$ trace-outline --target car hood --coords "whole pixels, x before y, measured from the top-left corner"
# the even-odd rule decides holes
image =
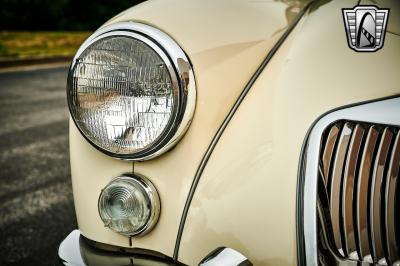
[[[250,0],[246,1],[228,0],[219,1],[211,0],[194,1],[182,0],[147,1],[131,8],[113,18],[103,26],[118,22],[133,21],[151,25],[165,32],[173,38],[188,55],[193,65],[199,96],[198,103],[206,104],[208,109],[213,105],[221,106],[221,101],[210,98],[203,98],[202,92],[206,90],[223,96],[224,105],[230,107],[240,93],[247,82],[266,56],[300,11],[309,0],[302,1]],[[226,114],[229,108],[220,111],[222,116]]]

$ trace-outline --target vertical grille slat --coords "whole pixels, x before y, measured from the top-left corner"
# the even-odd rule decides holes
[[[342,255],[347,256],[345,252],[346,248],[343,246],[342,239],[341,216],[340,209],[341,211],[341,190],[343,173],[344,165],[349,144],[351,135],[353,131],[353,124],[347,122],[343,126],[339,140],[337,150],[335,155],[333,167],[331,180],[328,181],[328,187],[330,183],[329,195],[330,203],[330,208],[332,227],[334,235],[334,240],[337,249]]]
[[[382,211],[381,208],[382,197],[384,194],[383,186],[385,167],[387,165],[390,146],[393,137],[393,133],[389,128],[385,128],[382,135],[378,150],[373,173],[371,189],[370,208],[370,217],[372,252],[373,261],[379,263],[377,262],[385,263],[384,243],[382,238],[383,234],[382,230],[383,226],[381,220]]]
[[[319,202],[324,206],[327,216],[325,220],[328,245],[335,254],[342,255],[341,260],[349,260],[373,263],[379,265],[400,265],[400,161],[400,131],[398,127],[361,122],[341,120],[330,125],[325,131],[321,141],[319,170],[321,176],[319,190],[320,195],[327,195],[327,199]]]
[[[339,136],[340,128],[340,124],[337,124],[332,126],[327,137],[322,159],[323,168],[323,175],[326,188],[328,184],[328,178],[330,175],[331,162],[334,154],[334,151],[337,140]]]
[[[397,234],[396,229],[396,225],[399,221],[398,216],[399,214],[396,215],[396,194],[397,184],[399,176],[400,160],[400,132],[398,132],[395,138],[390,160],[387,178],[385,192],[385,215],[386,243],[388,259],[389,263],[393,263],[399,260],[399,251],[398,243],[396,238]]]
[[[372,260],[371,256],[372,250],[370,246],[370,239],[368,223],[369,205],[368,198],[369,194],[370,178],[372,174],[373,166],[374,153],[377,147],[379,135],[379,132],[376,126],[371,126],[368,131],[361,161],[359,175],[357,184],[356,207],[357,232],[358,236],[357,235],[359,246],[360,258],[366,261],[370,261]]]
[[[353,196],[355,193],[355,186],[357,167],[357,163],[360,157],[361,144],[363,139],[364,132],[364,128],[358,123],[354,128],[354,130],[350,142],[348,150],[348,154],[346,160],[343,179],[342,186],[342,210],[343,224],[344,232],[343,237],[345,244],[343,245],[346,249],[344,253],[347,254],[351,258],[356,260],[359,258],[357,250],[356,241],[356,227],[354,223],[354,215],[355,211],[353,208]]]

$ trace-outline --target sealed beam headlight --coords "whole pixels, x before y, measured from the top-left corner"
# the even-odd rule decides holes
[[[71,115],[76,125],[85,138],[98,149],[111,156],[124,159],[141,160],[152,158],[163,153],[175,144],[186,130],[191,120],[193,114],[196,94],[192,69],[186,55],[172,39],[160,31],[149,26],[137,23],[120,23],[105,28],[98,31],[86,41],[78,51],[71,66],[68,79],[67,93],[69,106]]]
[[[129,236],[142,235],[148,232],[154,227],[158,220],[160,211],[160,202],[158,194],[155,188],[151,182],[143,176],[126,174],[118,177],[111,181],[101,192],[98,203],[99,213],[104,225],[121,234]]]

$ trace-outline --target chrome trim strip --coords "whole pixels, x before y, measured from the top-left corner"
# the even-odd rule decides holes
[[[98,265],[105,266],[146,265],[169,266],[185,266],[184,264],[174,261],[169,257],[161,253],[151,250],[136,248],[124,248],[105,244],[88,239],[81,235],[79,230],[74,230],[60,243],[58,250],[58,257],[61,265],[74,266]]]
[[[353,130],[354,125],[348,122],[344,124],[339,140],[337,151],[335,155],[331,185],[329,192],[331,218],[335,244],[337,249],[342,256],[348,256],[347,249],[343,241],[342,236],[344,233],[341,227],[342,222],[341,221],[342,214],[341,213],[341,202],[342,200],[341,195],[343,179],[343,171],[344,169],[347,151],[349,147],[350,140]]]
[[[333,126],[332,126],[328,135],[324,149],[322,160],[323,170],[323,176],[325,184],[326,189],[328,189],[328,181],[330,178],[330,171],[332,159],[334,155],[334,152],[336,144],[338,140],[340,129],[340,125],[338,124]]]
[[[396,191],[398,188],[398,184],[400,164],[400,130],[395,137],[394,145],[392,150],[390,162],[387,176],[385,192],[385,202],[384,206],[386,206],[384,214],[386,233],[386,242],[387,252],[389,263],[394,263],[400,259],[400,250],[398,249],[397,242],[400,239],[396,239],[397,234],[396,230],[398,230],[400,226],[395,222],[399,222],[398,218],[400,214],[396,213]]]
[[[182,214],[181,219],[178,230],[173,257],[175,261],[178,259],[179,249],[180,244],[184,227],[189,209],[196,189],[201,176],[208,161],[215,147],[223,133],[225,129],[239,107],[241,103],[257,79],[271,59],[276,52],[288,36],[292,31],[308,9],[311,3],[310,1],[300,12],[285,32],[280,38],[274,46],[269,52],[266,57],[256,71],[252,76],[246,85],[243,90],[218,129],[207,149],[197,169],[191,186],[185,204]]]
[[[356,226],[354,223],[354,215],[355,211],[353,208],[353,197],[356,185],[355,181],[357,168],[357,162],[359,161],[361,148],[361,144],[363,140],[365,129],[359,124],[357,124],[354,129],[354,132],[350,141],[348,154],[346,160],[344,175],[344,181],[342,184],[342,212],[344,231],[344,240],[346,249],[345,254],[348,254],[349,258],[353,259],[358,260],[359,258],[356,242]]]
[[[389,150],[390,146],[393,136],[393,134],[389,128],[385,128],[382,134],[381,140],[379,146],[375,163],[371,182],[370,201],[370,226],[372,249],[372,257],[374,262],[379,262],[384,256],[384,246],[382,238],[383,234],[382,230],[381,215],[382,212],[381,207],[381,203],[383,199],[384,189],[384,169],[389,159]]]
[[[362,259],[367,257],[371,255],[370,239],[368,222],[369,208],[369,204],[368,200],[370,176],[372,176],[373,165],[372,164],[373,156],[377,146],[378,142],[379,132],[375,126],[371,126],[369,129],[365,144],[361,161],[360,166],[361,168],[359,173],[357,185],[356,204],[356,209],[357,235],[359,246],[360,255]]]
[[[165,133],[151,148],[134,154],[124,155],[115,154],[105,150],[91,142],[82,132],[77,123],[73,120],[78,129],[88,142],[97,149],[106,154],[115,158],[136,161],[148,160],[156,157],[164,153],[174,146],[183,136],[192,121],[196,102],[196,88],[194,74],[191,63],[186,55],[179,45],[169,36],[165,33],[151,26],[145,24],[133,22],[122,22],[109,25],[99,29],[86,40],[78,50],[72,61],[69,72],[73,71],[78,58],[88,47],[96,41],[105,37],[114,36],[127,36],[139,39],[154,49],[163,60],[167,66],[175,89],[179,91],[179,101],[175,116]],[[67,88],[67,95],[68,95],[71,79],[69,74]],[[67,97],[69,107],[70,103],[69,97]]]
[[[225,247],[220,247],[213,251],[204,258],[199,264],[199,266],[252,266],[253,264],[243,255],[237,251],[233,249]]]
[[[80,239],[80,231],[78,230],[73,230],[61,243],[58,249],[58,256],[60,261],[62,265],[73,266],[85,266],[88,265],[84,262],[79,243]]]
[[[330,112],[318,120],[311,129],[304,152],[303,156],[306,160],[304,170],[301,169],[300,174],[304,171],[304,177],[300,176],[300,186],[303,181],[303,187],[299,187],[303,206],[299,206],[304,211],[298,210],[303,226],[302,230],[304,238],[304,244],[306,259],[306,265],[318,265],[318,255],[317,234],[316,230],[317,226],[317,190],[318,172],[320,153],[321,138],[324,131],[329,125],[339,120],[351,120],[355,121],[375,123],[391,125],[400,125],[400,98],[394,98],[367,103]]]

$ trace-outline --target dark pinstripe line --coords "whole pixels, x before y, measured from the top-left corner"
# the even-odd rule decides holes
[[[223,133],[225,129],[230,121],[243,100],[247,94],[258,77],[262,72],[273,56],[288,36],[292,31],[303,16],[310,5],[314,2],[312,1],[306,5],[286,31],[277,42],[267,55],[261,64],[248,82],[236,101],[228,114],[225,118],[223,122],[214,136],[203,157],[199,165],[193,180],[188,196],[186,200],[179,227],[173,256],[173,259],[177,261],[179,252],[180,244],[186,220],[188,213],[193,197],[201,176],[210,157],[215,147]]]
[[[400,36],[400,34],[392,31],[386,30],[386,32],[394,35]]]

